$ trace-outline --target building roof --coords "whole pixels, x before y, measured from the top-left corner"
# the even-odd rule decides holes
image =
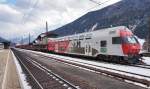
[[[58,35],[54,33],[50,32],[46,33],[42,33],[36,38],[37,39],[35,40],[40,39],[44,37],[52,38],[56,38]]]
[[[10,43],[10,42],[1,37],[0,38],[0,43]]]

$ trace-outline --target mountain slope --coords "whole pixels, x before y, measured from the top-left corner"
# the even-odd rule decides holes
[[[61,36],[69,35],[77,33],[79,33],[91,30],[94,27],[92,26],[96,27],[93,29],[96,30],[107,27],[113,26],[126,25],[124,26],[134,25],[138,24],[136,29],[134,33],[139,37],[142,38],[146,38],[148,30],[148,20],[150,17],[150,0],[123,0],[113,5],[107,7],[100,10],[95,11],[87,13],[87,14],[79,18],[71,23],[68,24],[53,31]]]

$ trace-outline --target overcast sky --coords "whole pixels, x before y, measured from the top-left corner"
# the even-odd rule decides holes
[[[96,10],[114,3],[118,2],[120,0],[111,0],[108,2],[100,6],[98,6],[94,3],[89,0],[0,0],[0,36],[5,38],[10,39],[23,36],[24,37],[28,36],[29,33],[31,33],[33,37],[35,34],[40,33],[45,31],[45,22],[48,21],[49,31],[64,25],[75,20],[88,12]],[[93,1],[100,2],[104,2],[109,0],[95,0]],[[96,8],[92,8],[96,6],[97,6]]]

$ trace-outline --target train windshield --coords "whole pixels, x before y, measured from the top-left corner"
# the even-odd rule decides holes
[[[133,44],[138,43],[138,40],[133,36],[129,36],[127,37],[123,37],[122,41],[124,42],[122,43],[129,43]]]

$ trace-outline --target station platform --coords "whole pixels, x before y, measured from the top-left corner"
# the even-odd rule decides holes
[[[0,89],[21,89],[19,81],[19,79],[16,68],[13,58],[12,53],[9,49],[3,50],[5,49],[0,49]]]

